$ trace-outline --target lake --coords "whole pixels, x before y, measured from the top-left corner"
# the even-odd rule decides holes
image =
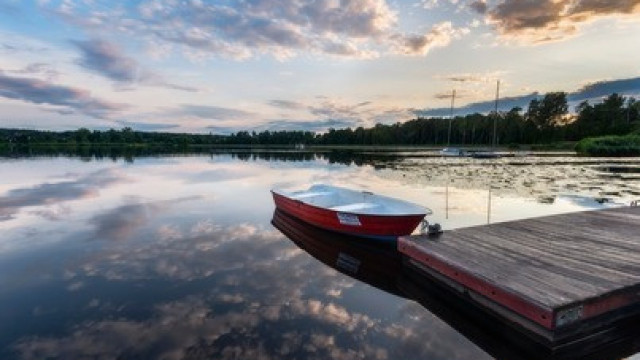
[[[210,154],[146,156],[25,156],[0,158],[0,359],[82,358],[107,359],[153,358],[160,359],[204,358],[253,359],[491,359],[491,350],[479,346],[429,310],[393,287],[393,266],[386,272],[371,266],[376,276],[350,276],[348,266],[327,266],[321,247],[332,241],[331,235],[310,232],[308,240],[291,239],[271,223],[276,222],[270,188],[304,189],[314,183],[327,183],[366,190],[415,202],[433,209],[431,220],[447,229],[544,215],[624,205],[640,197],[639,159],[605,159],[581,158],[562,153],[488,160],[439,158],[427,151],[355,152],[219,151]],[[334,247],[351,245],[337,242]]]

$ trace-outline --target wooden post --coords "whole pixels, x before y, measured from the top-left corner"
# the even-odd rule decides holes
[[[449,164],[447,162],[446,169],[447,175],[445,185],[445,218],[448,219],[449,217],[449,184],[451,179],[450,176]]]
[[[491,212],[491,205],[492,207],[491,200],[491,185],[489,185],[488,195],[488,199],[487,216],[487,224],[490,224]]]

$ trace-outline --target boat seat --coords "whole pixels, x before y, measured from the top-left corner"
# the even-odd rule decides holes
[[[370,209],[382,206],[380,205],[381,204],[361,202],[363,203],[354,203],[343,205],[331,207],[331,210],[338,211],[343,211],[348,212],[369,209]]]
[[[293,199],[301,199],[318,196],[323,196],[330,195],[333,193],[326,191],[322,192],[306,192],[298,194],[293,195],[289,196]]]

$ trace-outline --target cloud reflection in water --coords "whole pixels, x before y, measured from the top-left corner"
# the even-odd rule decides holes
[[[423,310],[394,296],[375,291],[315,261],[275,230],[250,224],[223,226],[209,219],[183,224],[166,224],[147,239],[114,243],[100,252],[78,258],[64,268],[64,278],[68,286],[83,284],[72,289],[75,299],[84,299],[84,305],[66,309],[54,300],[44,300],[39,308],[45,312],[51,308],[70,312],[63,317],[76,319],[56,335],[46,334],[25,336],[13,344],[13,348],[23,359],[37,359],[49,356],[64,358],[90,357],[100,359],[140,357],[170,359],[222,358],[307,359],[372,359],[417,358],[429,354],[444,358],[465,358],[471,354],[483,356],[474,346],[459,346],[463,338]],[[358,308],[358,304],[374,296],[382,296],[380,309]],[[112,290],[102,295],[98,289],[108,285]],[[425,339],[435,337],[440,339],[432,342]]]
[[[301,189],[313,182],[329,182],[364,188],[435,206],[436,214],[442,214],[441,187],[389,177],[373,166],[353,166],[350,162],[333,163],[325,157],[310,157],[291,162],[261,157],[248,162],[232,156],[218,155],[210,157],[141,158],[132,164],[108,163],[108,169],[90,172],[56,182],[8,190],[0,198],[4,213],[19,219],[27,211],[40,212],[23,227],[7,220],[0,225],[19,229],[0,233],[3,243],[25,242],[19,235],[29,226],[35,229],[33,237],[48,239],[37,246],[7,247],[0,262],[0,276],[6,286],[0,290],[0,307],[10,310],[0,313],[0,358],[42,358],[48,356],[63,358],[254,358],[419,359],[480,359],[488,356],[444,322],[418,304],[395,295],[389,282],[374,288],[321,263],[269,225],[273,207],[268,191],[275,183]],[[486,194],[464,189],[465,205],[476,200],[484,207]],[[516,205],[502,207],[510,213],[523,206],[539,206],[518,201]],[[43,210],[59,220],[52,223],[41,218]],[[470,209],[462,208],[460,217],[470,218]],[[56,241],[48,241],[54,225]],[[377,266],[382,275],[389,269],[385,266]],[[505,202],[496,201],[496,210]],[[546,211],[557,204],[543,206]]]
[[[11,189],[4,196],[0,196],[0,221],[4,221],[12,219],[15,214],[25,207],[39,206],[44,205],[51,205],[74,200],[96,197],[101,189],[108,186],[125,181],[126,179],[122,173],[113,169],[104,169],[81,176],[76,179],[54,183],[44,183],[32,187]],[[45,217],[51,212],[42,212]]]

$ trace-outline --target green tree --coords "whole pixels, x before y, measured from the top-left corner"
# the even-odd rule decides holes
[[[121,139],[124,143],[128,143],[129,144],[134,143],[135,139],[134,133],[131,127],[124,127],[121,131]]]
[[[547,93],[542,100],[535,99],[531,100],[528,110],[525,117],[534,124],[539,130],[548,129],[560,124],[562,117],[568,113],[568,105],[566,93],[562,92],[554,92],[550,93]]]
[[[75,139],[77,143],[85,144],[90,142],[91,132],[91,131],[86,128],[79,128],[75,133]]]

